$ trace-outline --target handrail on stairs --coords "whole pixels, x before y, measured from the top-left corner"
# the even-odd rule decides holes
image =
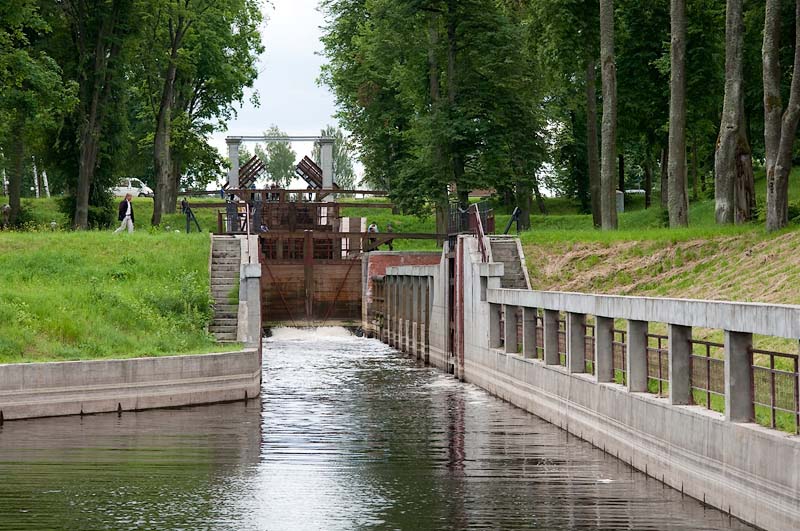
[[[475,218],[475,225],[476,235],[478,242],[478,247],[482,258],[482,262],[486,263],[490,261],[489,251],[487,249],[486,237],[484,231],[479,209],[477,204],[473,204],[469,207]]]

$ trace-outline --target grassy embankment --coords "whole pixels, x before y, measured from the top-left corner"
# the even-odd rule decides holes
[[[186,353],[204,353],[231,349],[220,345],[205,330],[211,316],[208,270],[209,234],[149,234],[143,230],[132,235],[91,232],[30,232],[0,233],[0,363],[156,356]]]

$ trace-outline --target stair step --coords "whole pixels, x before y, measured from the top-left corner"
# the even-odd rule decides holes
[[[209,328],[209,332],[216,334],[222,333],[223,334],[232,334],[235,336],[237,332],[237,325],[216,325],[212,324]]]
[[[234,318],[219,318],[215,317],[210,327],[217,329],[221,327],[229,326],[230,327],[234,327],[238,326],[238,319]]]
[[[227,320],[231,320],[238,323],[238,312],[214,312],[213,322],[219,322]]]
[[[240,269],[239,264],[213,264],[211,269],[212,275],[216,273],[227,273],[229,272],[238,273]]]

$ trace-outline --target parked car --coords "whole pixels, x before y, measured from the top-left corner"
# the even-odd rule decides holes
[[[153,197],[154,191],[140,180],[136,178],[125,178],[120,180],[117,186],[112,189],[113,194],[118,197],[123,197],[129,193],[135,197]]]

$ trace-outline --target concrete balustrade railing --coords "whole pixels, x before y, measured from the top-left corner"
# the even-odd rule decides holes
[[[596,382],[605,383],[614,381],[613,348],[615,319],[627,319],[625,360],[627,390],[631,392],[646,392],[648,383],[647,353],[649,322],[666,323],[668,331],[669,368],[668,373],[670,405],[686,405],[691,403],[692,327],[724,330],[725,419],[735,422],[753,422],[754,388],[752,362],[753,334],[793,339],[800,338],[800,306],[599,295],[576,293],[502,289],[496,288],[487,290],[487,301],[490,305],[489,348],[498,348],[502,342],[506,353],[517,353],[517,309],[522,308],[524,313],[521,353],[524,358],[535,358],[537,341],[536,314],[541,308],[544,318],[544,364],[560,365],[558,346],[559,314],[565,312],[567,325],[567,353],[566,370],[571,373],[585,373],[585,319],[591,314],[595,319],[594,356]],[[504,315],[504,330],[500,330],[501,307]]]

